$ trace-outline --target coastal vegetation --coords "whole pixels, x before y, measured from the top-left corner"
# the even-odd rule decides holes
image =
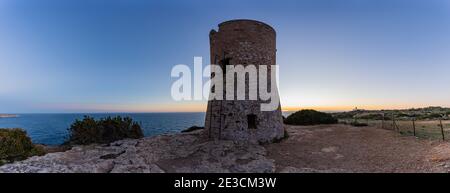
[[[339,112],[331,114],[336,118],[338,118],[340,123],[348,124],[355,126],[370,126],[398,131],[400,134],[414,136],[419,138],[439,140],[447,140],[450,130],[450,108],[440,107],[426,107],[424,108],[398,109],[392,110],[365,110],[359,109],[346,112]]]
[[[302,110],[294,113],[288,116],[284,121],[285,124],[294,125],[308,125],[327,124],[334,124],[338,123],[338,120],[332,116],[330,114],[313,110]]]
[[[109,143],[119,140],[129,138],[135,139],[140,138],[144,136],[140,125],[129,117],[125,117],[123,118],[119,116],[115,117],[110,117],[104,118],[97,120],[89,116],[85,116],[84,119],[80,120],[77,119],[69,128],[69,137],[65,144],[66,145],[84,145],[96,143],[100,144]]]
[[[399,109],[393,110],[367,110],[357,109],[352,111],[344,112],[339,112],[331,114],[336,118],[340,120],[365,119],[366,120],[392,120],[393,118],[396,120],[413,120],[411,119],[420,120],[450,120],[450,108],[438,107],[428,107],[424,108]]]
[[[368,123],[356,122],[352,122],[349,124],[355,127],[363,127],[368,126]]]
[[[31,140],[27,135],[26,131],[17,128],[15,129],[0,129],[0,165],[11,162],[25,159],[32,156],[46,154],[43,148],[39,146],[33,144]]]

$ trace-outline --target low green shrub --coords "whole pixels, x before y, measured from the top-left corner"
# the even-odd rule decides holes
[[[419,116],[419,119],[430,119],[434,120],[435,119],[439,119],[443,118],[443,114],[437,113],[430,113],[432,114],[427,114]]]
[[[302,110],[294,113],[290,115],[285,119],[284,123],[294,125],[307,125],[326,124],[334,124],[338,123],[338,120],[329,114],[328,113],[320,112],[313,110]]]
[[[119,116],[111,118],[112,117],[103,118],[99,120],[95,120],[93,117],[85,116],[83,120],[77,120],[70,126],[69,131],[69,139],[64,143],[67,145],[86,145],[95,143],[102,144],[108,143],[123,139],[130,138],[136,139],[143,137],[143,133],[141,127],[138,123],[133,121],[130,117],[123,118]]]
[[[0,129],[0,165],[6,163],[25,159],[32,156],[46,154],[43,148],[39,146],[34,145],[31,140],[27,135],[26,131],[16,128],[14,129]]]
[[[374,114],[369,114],[358,116],[356,117],[359,119],[377,120],[391,120],[391,116],[385,115],[384,117],[383,114],[380,114],[376,113]],[[407,116],[409,116],[408,114]]]
[[[352,122],[349,124],[355,127],[364,127],[369,125],[366,123],[356,122]]]

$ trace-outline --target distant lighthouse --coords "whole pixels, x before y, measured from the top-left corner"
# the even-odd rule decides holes
[[[272,111],[261,111],[260,107],[261,103],[267,103],[267,101],[262,101],[258,96],[258,100],[209,100],[208,103],[205,121],[205,129],[210,139],[219,139],[240,141],[263,142],[270,142],[284,137],[284,131],[280,106]],[[256,69],[261,65],[276,65],[276,32],[272,27],[262,22],[251,20],[232,20],[220,23],[218,31],[212,30],[210,33],[210,49],[211,63],[220,65],[224,69],[229,65],[256,65]],[[271,80],[269,72],[268,77],[269,84],[275,84],[275,80]],[[245,84],[248,88],[249,82],[247,78]],[[246,96],[248,96],[248,90],[246,89]]]

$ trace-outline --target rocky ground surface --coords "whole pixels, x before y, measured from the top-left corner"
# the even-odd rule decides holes
[[[20,172],[43,173],[54,172],[58,173],[62,172],[67,173],[74,172],[117,173],[130,172],[135,173],[148,172],[152,173],[171,172],[183,172],[187,173],[200,172],[274,172],[275,168],[273,160],[265,158],[266,152],[264,147],[253,144],[236,143],[231,141],[204,141],[200,131],[195,132],[170,135],[163,135],[135,140],[124,140],[115,142],[108,145],[77,146],[65,152],[50,153],[40,157],[36,156],[23,161],[10,164],[0,167],[0,172]]]
[[[0,167],[0,172],[96,172],[104,173],[113,172],[187,172],[330,172],[448,172],[450,168],[450,144],[434,141],[420,140],[413,137],[402,136],[392,131],[369,127],[358,128],[345,125],[321,125],[319,126],[286,126],[289,138],[278,143],[262,145],[239,143],[228,141],[206,141],[202,136],[202,131],[145,138],[137,140],[124,140],[105,145],[76,146],[65,152],[55,152]]]
[[[288,139],[278,144],[273,144],[265,146],[268,153],[267,158],[275,160],[276,172],[389,172],[401,173],[406,172],[450,172],[450,144],[446,142],[424,140],[416,138],[412,136],[403,136],[391,130],[386,130],[374,127],[354,127],[346,125],[334,125],[332,126],[321,125],[317,126],[287,126],[290,136]]]

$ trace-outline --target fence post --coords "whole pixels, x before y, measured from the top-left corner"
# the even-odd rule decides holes
[[[416,136],[416,132],[415,121],[415,116],[412,120],[413,124],[413,135]]]
[[[393,121],[393,126],[394,130],[397,130],[395,131],[400,132],[400,128],[398,126],[395,121],[395,118],[394,113],[392,117]]]
[[[396,130],[395,123],[395,117],[393,112],[392,115],[392,122],[393,120],[392,124],[393,130]]]
[[[443,129],[442,119],[441,118],[439,119],[440,123],[442,138],[442,140],[445,141],[444,128]]]
[[[385,115],[386,114],[382,113],[382,129],[384,129],[384,127]]]

